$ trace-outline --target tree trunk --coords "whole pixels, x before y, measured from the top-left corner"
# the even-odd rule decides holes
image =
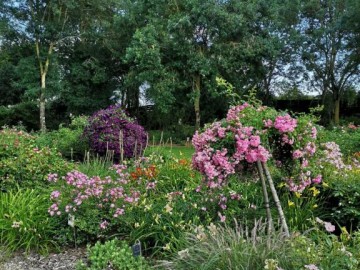
[[[50,42],[45,62],[43,63],[41,59],[40,52],[40,44],[38,40],[38,38],[35,43],[35,45],[36,53],[39,65],[40,75],[41,80],[40,95],[39,108],[40,106],[40,131],[42,132],[46,132],[46,128],[45,109],[46,101],[45,97],[46,91],[46,78],[48,71],[50,62],[50,58],[54,47],[54,43]]]
[[[194,103],[195,117],[195,130],[199,130],[200,126],[200,105],[201,83],[200,75],[196,75],[194,84],[195,84],[194,90],[195,92]]]
[[[340,105],[340,100],[338,97],[335,101],[334,115],[333,118],[334,116],[334,121],[335,125],[339,125],[339,121]]]
[[[40,109],[40,131],[42,132],[46,132],[46,128],[45,109],[46,102],[45,98],[46,82],[46,73],[42,73],[41,76],[41,80],[40,99],[39,105]]]

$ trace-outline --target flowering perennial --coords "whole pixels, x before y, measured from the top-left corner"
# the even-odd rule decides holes
[[[156,170],[155,166],[142,170],[147,173],[145,178],[137,179],[132,178],[125,165],[113,165],[112,170],[116,171],[118,178],[114,179],[109,176],[102,178],[98,176],[90,177],[78,171],[71,171],[64,177],[59,180],[57,174],[48,174],[48,181],[53,182],[59,182],[61,191],[55,190],[51,192],[50,197],[52,204],[49,208],[48,211],[51,216],[59,216],[65,213],[73,215],[81,215],[81,211],[83,204],[90,205],[103,211],[107,215],[100,218],[99,223],[100,229],[106,229],[110,224],[111,219],[120,217],[125,214],[127,206],[137,204],[140,198],[142,191],[146,191],[155,188],[156,182],[153,178]]]
[[[271,157],[275,159],[277,165],[287,172],[284,180],[291,191],[301,192],[308,186],[312,184],[319,184],[323,177],[317,172],[313,163],[316,152],[315,142],[317,134],[316,128],[308,118],[294,118],[287,114],[281,114],[270,108],[262,106],[258,107],[245,103],[229,109],[226,119],[220,122],[215,122],[206,128],[202,133],[196,132],[192,140],[195,150],[192,161],[194,168],[201,172],[204,176],[208,187],[213,188],[220,187],[225,184],[228,176],[243,169],[245,164],[252,164],[258,161],[267,162]]]

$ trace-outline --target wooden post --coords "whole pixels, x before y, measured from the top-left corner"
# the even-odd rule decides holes
[[[270,235],[272,231],[273,227],[273,223],[272,218],[270,207],[268,194],[267,190],[266,183],[264,175],[262,166],[260,161],[258,159],[257,163],[257,167],[259,174],[261,180],[265,206],[267,218],[268,226],[268,234]]]
[[[270,188],[272,193],[273,198],[279,214],[281,224],[286,236],[288,237],[290,236],[289,231],[284,213],[282,209],[280,201],[278,197],[277,192],[274,185],[272,178],[267,166],[266,162],[262,162],[262,166],[265,173],[265,175],[269,183]]]

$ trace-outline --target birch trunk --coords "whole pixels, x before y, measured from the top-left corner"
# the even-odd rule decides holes
[[[42,74],[41,75],[41,81],[40,98],[39,102],[40,112],[40,131],[42,132],[46,132],[46,124],[45,111],[46,101],[45,97],[46,85],[46,74],[44,73]]]

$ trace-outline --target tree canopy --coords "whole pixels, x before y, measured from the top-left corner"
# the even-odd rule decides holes
[[[160,126],[187,123],[198,128],[205,123],[224,116],[235,95],[241,97],[256,88],[258,96],[265,104],[269,104],[279,95],[283,95],[284,88],[293,89],[300,98],[309,93],[318,93],[332,115],[335,122],[339,121],[340,101],[349,98],[350,91],[358,91],[360,58],[359,3],[355,0],[334,0],[278,1],[252,0],[248,1],[154,0],[113,0],[104,2],[100,0],[2,0],[0,4],[0,106],[16,105],[25,102],[37,102],[39,111],[39,128],[44,131],[47,125],[45,119],[45,113],[60,109],[64,120],[70,114],[89,114],[112,103],[119,102],[133,114],[141,115],[142,106],[150,103],[152,107],[152,117],[146,117],[150,123],[152,118],[162,119]],[[219,81],[232,86],[230,95]],[[153,119],[153,127],[159,126],[159,121]]]

